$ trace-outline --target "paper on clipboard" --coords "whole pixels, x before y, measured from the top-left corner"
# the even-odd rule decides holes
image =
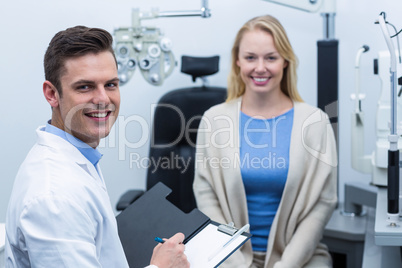
[[[169,201],[165,198],[172,192],[167,186],[159,182],[136,201],[118,215],[116,217],[119,235],[128,263],[131,268],[141,268],[148,265],[152,255],[154,247],[158,244],[154,240],[156,236],[166,238],[170,237],[179,232],[183,233],[186,238],[184,242],[186,247],[186,254],[192,268],[213,268],[220,264],[249,238],[252,234],[246,233],[242,234],[234,240],[213,258],[208,261],[213,252],[217,252],[218,247],[222,247],[232,236],[217,230],[219,223],[213,222],[212,220],[196,208],[187,214],[183,212]]]
[[[222,247],[228,240],[231,236],[222,232],[218,231],[218,226],[212,223],[210,223],[194,237],[186,243],[185,252],[191,268],[212,268],[216,267],[220,264],[233,252],[247,240],[250,237],[246,235],[241,235],[234,240],[230,244],[223,248]],[[222,248],[217,255],[210,260],[208,260],[211,255],[213,255],[216,250]]]

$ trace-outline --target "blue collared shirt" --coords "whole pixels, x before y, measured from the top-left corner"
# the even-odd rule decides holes
[[[100,153],[98,149],[95,149],[91,147],[87,144],[68,133],[50,124],[50,120],[46,126],[45,131],[49,133],[51,133],[60,137],[67,141],[76,147],[94,166],[97,171],[99,172],[96,166],[99,161],[103,155]]]

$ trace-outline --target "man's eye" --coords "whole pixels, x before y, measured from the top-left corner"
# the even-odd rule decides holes
[[[118,83],[109,83],[105,85],[105,88],[108,88],[110,90],[114,90],[118,88]]]
[[[86,90],[90,88],[88,85],[80,85],[82,86],[78,86],[77,89],[80,90]]]

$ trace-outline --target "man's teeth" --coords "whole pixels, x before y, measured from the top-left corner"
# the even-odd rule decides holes
[[[93,113],[89,115],[92,117],[103,118],[107,116],[107,113]]]
[[[264,82],[268,80],[268,78],[255,78],[253,79],[257,82]]]

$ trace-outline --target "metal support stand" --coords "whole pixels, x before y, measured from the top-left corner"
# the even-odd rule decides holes
[[[364,184],[350,183],[345,183],[345,188],[344,208],[341,213],[345,216],[363,216],[367,213],[363,208],[364,205],[369,207],[376,208],[377,187],[372,186]]]
[[[338,132],[339,134],[338,124],[338,51],[339,41],[334,38],[335,29],[334,31],[335,23],[335,13],[323,13],[324,23],[323,29],[324,31],[324,40],[317,41],[317,51],[318,55],[317,72],[317,106],[322,110],[328,114],[330,122],[333,128],[337,146],[337,151],[339,152]],[[337,188],[339,189],[339,178]]]

